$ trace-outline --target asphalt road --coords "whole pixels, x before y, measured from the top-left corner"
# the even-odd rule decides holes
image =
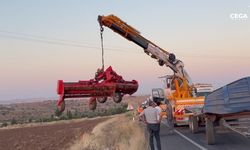
[[[250,150],[250,139],[248,139],[244,137],[229,130],[220,128],[216,130],[216,144],[214,145],[208,145],[206,144],[205,133],[205,129],[201,128],[198,133],[194,134],[192,134],[189,130],[188,126],[176,127],[175,128],[174,133],[173,135],[169,134],[169,132],[168,128],[165,124],[161,124],[161,133],[160,131],[161,140],[162,150]]]

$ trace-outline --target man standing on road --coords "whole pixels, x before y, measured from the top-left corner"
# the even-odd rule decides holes
[[[159,100],[155,102],[157,106],[155,107],[158,111],[158,121],[159,119],[162,114],[162,108],[160,107],[161,103]]]
[[[160,128],[161,116],[159,119],[159,113],[157,109],[155,107],[155,102],[154,104],[153,100],[149,100],[149,106],[140,113],[140,120],[144,121],[147,125],[147,127],[149,134],[149,141],[151,150],[154,150],[154,144],[153,137],[155,137],[157,145],[157,149],[160,150],[161,150],[161,145],[159,131],[160,133]]]

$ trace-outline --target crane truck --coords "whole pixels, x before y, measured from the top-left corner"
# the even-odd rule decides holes
[[[173,71],[173,75],[167,75],[165,79],[166,79],[167,86],[166,90],[170,90],[171,94],[167,94],[166,97],[169,101],[173,108],[173,116],[175,119],[176,124],[187,124],[190,113],[185,113],[184,106],[200,105],[204,105],[204,96],[200,94],[204,93],[211,92],[212,90],[212,85],[208,84],[193,84],[190,77],[187,72],[184,68],[184,63],[180,60],[176,58],[175,54],[169,52],[156,45],[156,44],[142,36],[139,31],[134,28],[116,16],[114,15],[102,16],[98,15],[98,21],[100,25],[101,34],[104,30],[103,26],[104,26],[109,28],[123,37],[141,47],[147,55],[148,55],[152,58],[157,60],[158,64],[161,66],[165,66],[171,68]],[[198,92],[202,91],[201,93]]]

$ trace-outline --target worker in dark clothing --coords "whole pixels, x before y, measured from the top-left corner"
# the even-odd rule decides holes
[[[157,145],[157,149],[160,150],[161,150],[161,144],[159,132],[160,132],[160,127],[161,117],[159,117],[159,111],[155,108],[156,104],[152,101],[154,100],[149,100],[149,106],[140,113],[140,120],[144,121],[147,125],[147,127],[149,134],[149,141],[151,150],[154,150],[154,144],[153,137],[155,137]]]

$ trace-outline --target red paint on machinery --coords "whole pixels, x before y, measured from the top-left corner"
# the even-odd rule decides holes
[[[94,79],[86,80],[81,80],[77,82],[63,82],[63,80],[58,80],[57,88],[57,92],[60,97],[57,103],[57,105],[59,109],[60,112],[64,111],[65,107],[65,101],[63,101],[67,98],[79,98],[90,97],[89,102],[89,108],[92,110],[96,109],[97,101],[101,103],[107,102],[106,101],[108,96],[109,97],[113,97],[113,100],[117,103],[121,102],[122,98],[125,94],[129,94],[130,95],[136,92],[138,88],[138,82],[135,80],[129,81],[125,81],[122,76],[118,75],[112,68],[110,65],[105,71],[102,69],[98,69]]]

